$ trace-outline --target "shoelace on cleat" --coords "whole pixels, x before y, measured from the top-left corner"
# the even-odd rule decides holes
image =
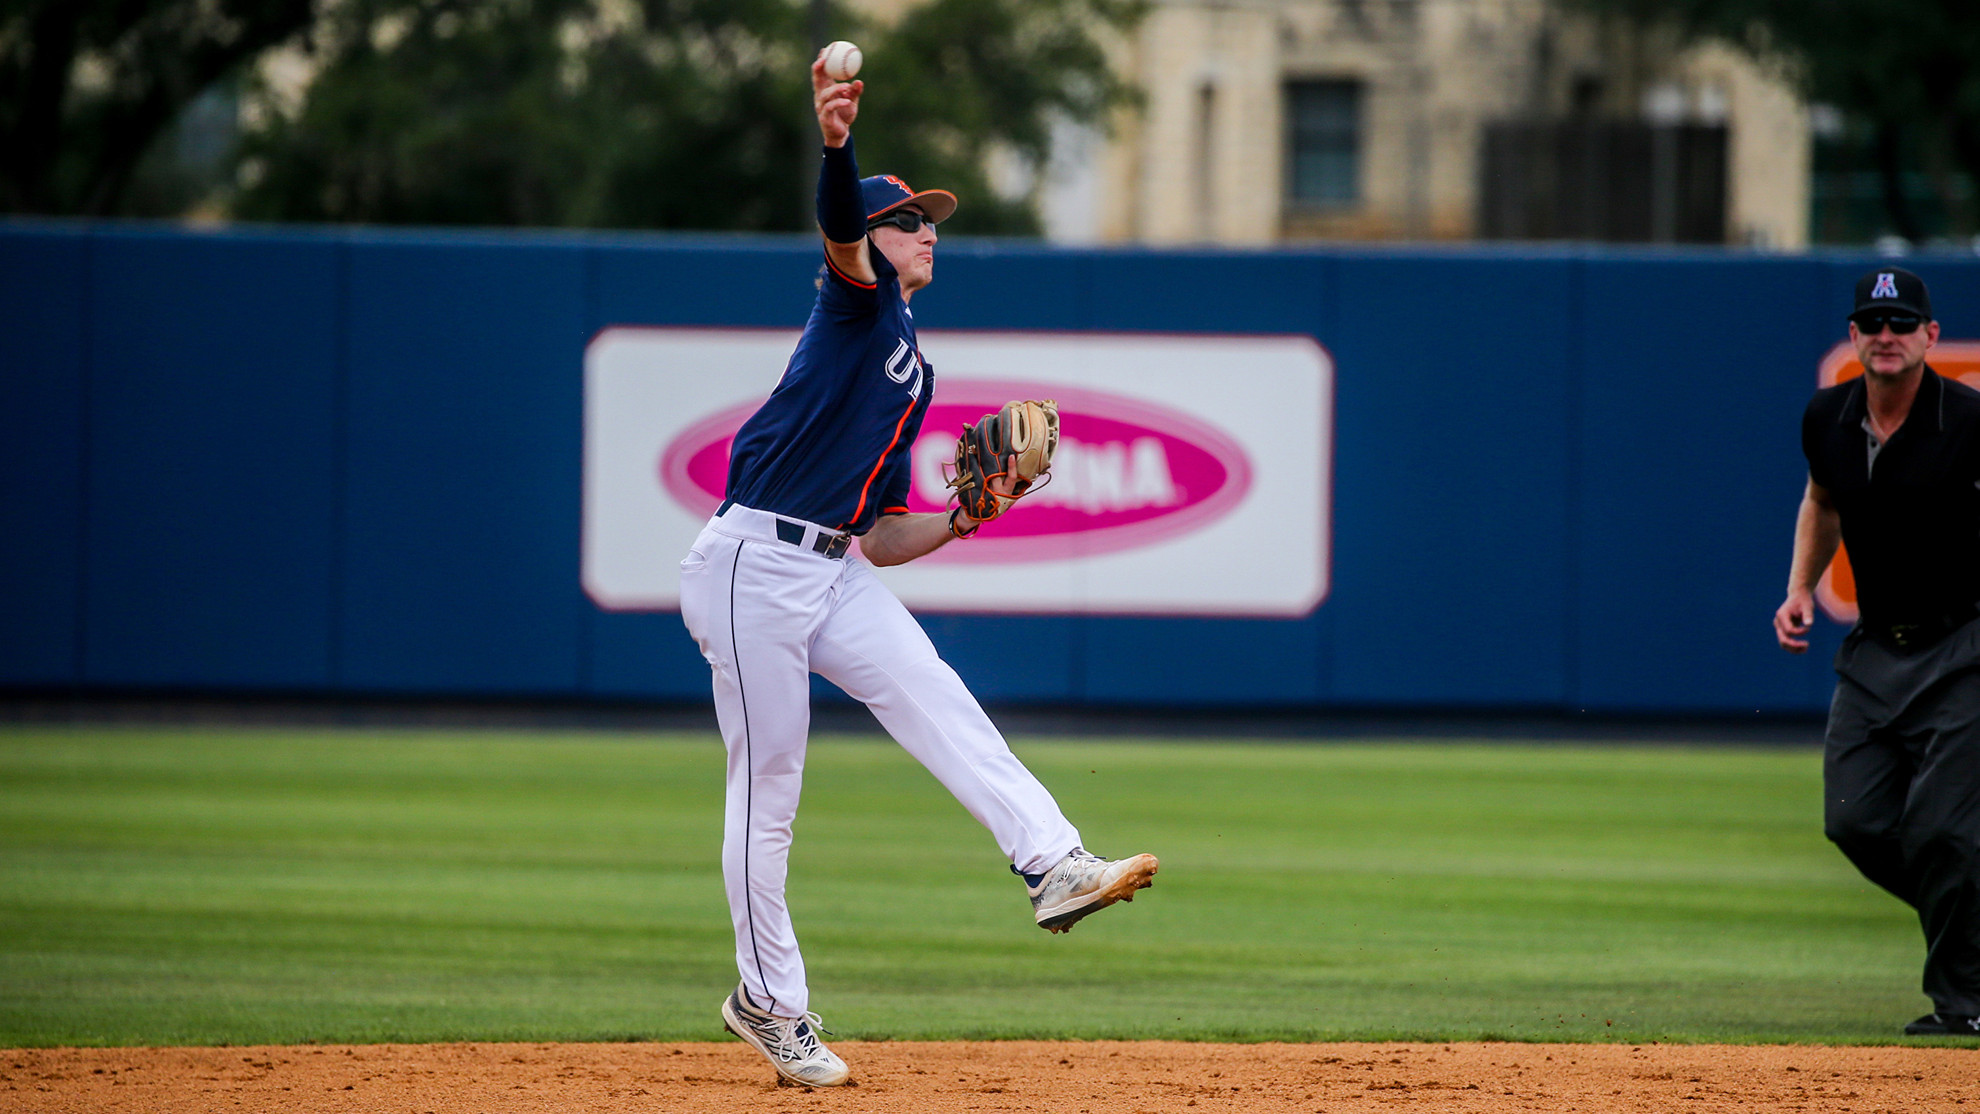
[[[802,1019],[786,1019],[767,1014],[760,1020],[751,1017],[748,1022],[774,1049],[779,1060],[786,1063],[807,1061],[818,1057],[822,1047],[817,1032],[828,1032],[822,1025],[822,1020],[816,1012],[807,1011]]]
[[[1081,850],[1075,850],[1068,857],[1063,866],[1061,878],[1069,882],[1081,874],[1090,874],[1092,871],[1106,867],[1108,861],[1101,857]]]

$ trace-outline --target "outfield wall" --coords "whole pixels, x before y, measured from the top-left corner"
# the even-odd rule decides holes
[[[223,231],[14,223],[0,231],[0,688],[705,699],[706,670],[674,613],[603,612],[584,595],[579,576],[583,358],[587,341],[608,325],[796,327],[811,303],[815,248],[801,239],[300,230]],[[1823,354],[1841,338],[1851,282],[1868,258],[1560,250],[1096,251],[956,240],[942,246],[939,282],[914,302],[923,329],[1300,334],[1316,337],[1335,364],[1330,559],[1327,599],[1305,618],[924,615],[934,641],[986,699],[1105,704],[1424,706],[1737,714],[1815,711],[1825,706],[1838,627],[1825,623],[1813,654],[1793,659],[1774,648],[1768,620],[1780,598],[1801,479],[1796,423]],[[1980,335],[1980,261],[1919,258],[1950,338]]]

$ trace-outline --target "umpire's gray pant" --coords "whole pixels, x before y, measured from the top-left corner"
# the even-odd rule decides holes
[[[1927,648],[1905,653],[1885,646],[1856,628],[1846,638],[1835,660],[1839,680],[1829,716],[1824,774],[1826,833],[1865,876],[1917,909],[1928,947],[1921,986],[1940,1012],[1980,1017],[1980,621],[1976,619]]]

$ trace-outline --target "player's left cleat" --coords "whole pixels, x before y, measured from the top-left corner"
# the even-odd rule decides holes
[[[1906,1025],[1903,1031],[1905,1035],[1922,1036],[1951,1036],[1980,1037],[1980,1017],[1935,1012],[1925,1015]]]
[[[722,1005],[722,1012],[725,1028],[755,1048],[768,1059],[782,1080],[806,1086],[835,1086],[845,1082],[849,1073],[846,1064],[817,1038],[817,1029],[821,1023],[816,1013],[807,1013],[804,1018],[792,1019],[775,1016],[756,1007],[740,984]]]
[[[1140,854],[1124,860],[1110,862],[1077,847],[1043,875],[1023,875],[1035,913],[1036,924],[1054,933],[1068,932],[1077,921],[1118,901],[1132,901],[1136,891],[1150,886],[1160,863],[1153,854]]]

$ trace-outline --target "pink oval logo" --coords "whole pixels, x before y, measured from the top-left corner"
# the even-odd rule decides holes
[[[1141,400],[1056,385],[999,381],[943,379],[912,452],[911,510],[940,511],[948,505],[943,465],[953,460],[955,439],[961,428],[1013,398],[1056,398],[1060,404],[1062,440],[1048,481],[966,544],[952,544],[923,560],[945,562],[1053,560],[1097,555],[1146,545],[1201,528],[1236,507],[1252,485],[1252,471],[1246,454],[1230,436],[1194,417]],[[723,496],[732,439],[759,402],[717,413],[683,431],[662,453],[658,477],[671,496],[695,512],[712,514]]]

